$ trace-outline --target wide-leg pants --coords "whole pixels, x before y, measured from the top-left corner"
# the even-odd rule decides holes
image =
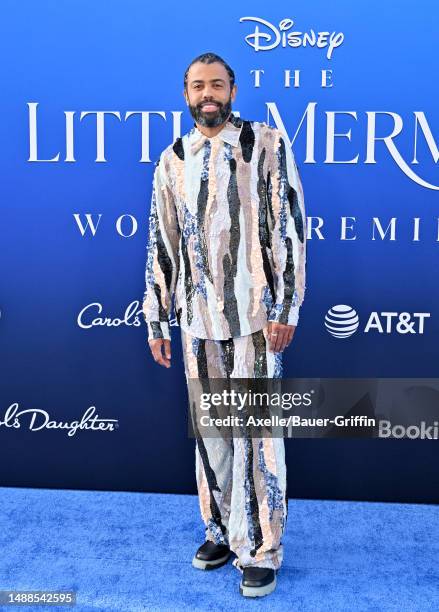
[[[220,544],[227,544],[237,557],[233,563],[241,573],[244,566],[254,566],[278,569],[283,561],[283,546],[281,542],[287,520],[286,473],[284,441],[283,437],[258,438],[236,437],[229,439],[206,437],[196,439],[195,450],[196,477],[201,514],[205,527],[205,539]],[[186,378],[280,378],[282,374],[282,354],[269,352],[267,327],[249,335],[219,341],[196,338],[181,330]]]

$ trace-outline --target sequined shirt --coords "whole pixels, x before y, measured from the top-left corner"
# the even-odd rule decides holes
[[[250,334],[264,327],[268,320],[296,326],[305,290],[306,229],[303,190],[294,156],[281,131],[262,122],[244,120],[232,112],[220,132],[213,137],[206,137],[194,124],[189,132],[178,138],[163,151],[155,165],[150,211],[144,296],[142,310],[148,329],[148,338],[170,338],[169,325],[174,309],[176,320],[183,330],[195,337],[218,340]]]

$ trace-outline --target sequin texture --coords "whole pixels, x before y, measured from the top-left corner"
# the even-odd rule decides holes
[[[281,131],[262,122],[245,120],[232,113],[220,132],[213,137],[207,137],[194,125],[190,131],[177,139],[163,151],[155,167],[149,226],[149,239],[146,266],[146,286],[142,306],[144,319],[148,325],[149,337],[169,337],[169,323],[176,310],[180,327],[197,338],[223,340],[250,334],[263,328],[268,320],[296,326],[305,291],[306,230],[303,192],[294,156]]]
[[[265,462],[263,446],[263,440],[260,440],[258,450],[258,464],[259,468],[264,475],[266,486],[268,506],[270,512],[269,517],[271,522],[273,516],[274,509],[284,510],[284,496],[279,487],[277,477],[268,470]]]

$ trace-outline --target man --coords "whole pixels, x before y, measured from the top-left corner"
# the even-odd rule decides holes
[[[237,90],[234,72],[224,60],[215,54],[207,53],[195,58],[185,73],[183,94],[194,121],[192,129],[165,149],[156,163],[153,184],[143,315],[148,326],[150,347],[155,361],[168,369],[171,364],[169,321],[173,300],[181,332],[186,378],[279,378],[282,372],[282,352],[292,341],[305,291],[306,230],[303,191],[294,157],[280,130],[259,122],[240,119],[232,110]],[[193,565],[201,569],[215,569],[226,563],[232,552],[236,554],[234,564],[241,573],[240,592],[245,596],[264,596],[275,589],[277,572],[283,560],[282,538],[287,517],[286,474],[283,438],[223,440],[196,437],[196,474],[201,514],[205,525],[205,541],[194,556]]]

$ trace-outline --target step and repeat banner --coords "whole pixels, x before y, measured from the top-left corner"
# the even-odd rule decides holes
[[[187,391],[177,324],[172,326],[172,368],[164,370],[151,359],[141,308],[145,284],[146,247],[154,165],[163,149],[194,125],[183,97],[183,74],[194,57],[209,51],[219,54],[234,69],[238,91],[232,110],[244,119],[262,121],[282,130],[291,145],[303,184],[308,225],[306,292],[295,337],[284,357],[284,377],[311,381],[320,398],[349,416],[379,414],[386,423],[374,428],[374,436],[338,431],[336,425],[286,441],[290,496],[438,502],[437,468],[439,427],[439,294],[438,271],[439,229],[439,129],[437,59],[438,4],[432,2],[388,4],[315,1],[294,3],[228,2],[212,7],[193,2],[146,3],[140,0],[43,1],[2,2],[2,36],[0,151],[1,161],[0,427],[1,485],[182,492],[195,493],[194,442],[188,435]]]

